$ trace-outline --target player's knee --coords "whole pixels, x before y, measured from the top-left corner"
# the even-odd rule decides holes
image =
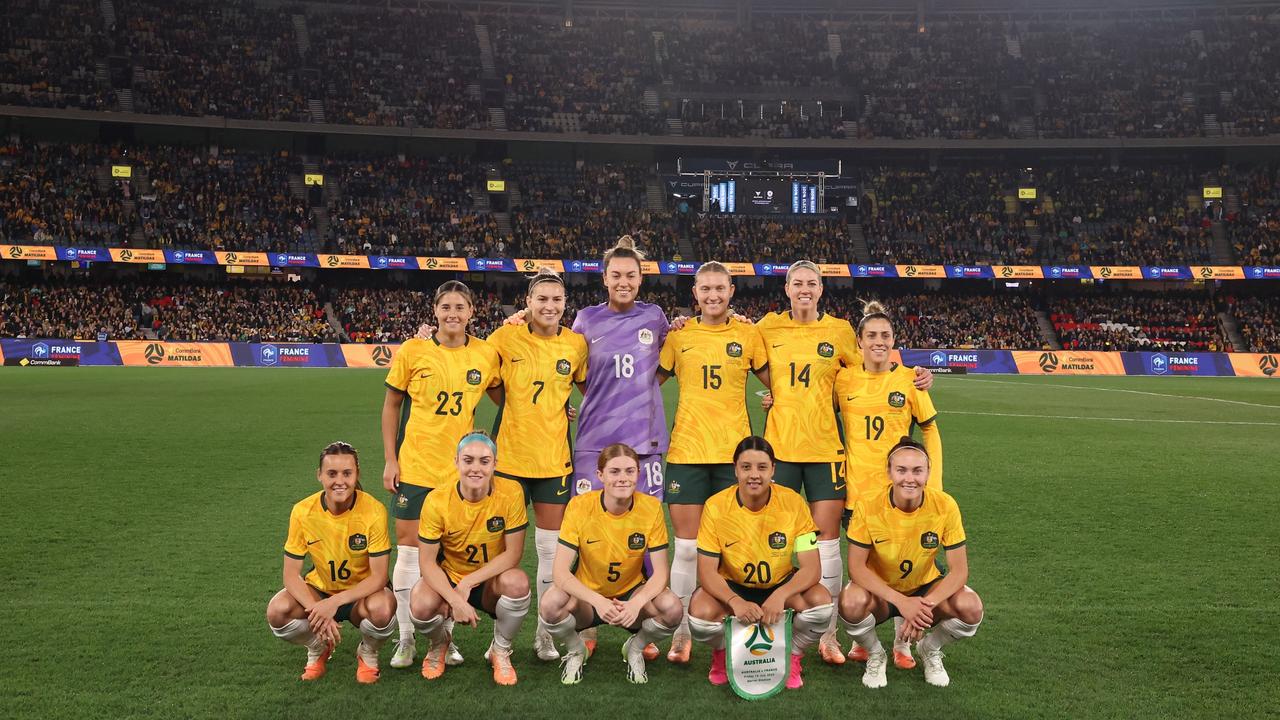
[[[287,590],[280,590],[269,602],[266,609],[266,618],[269,624],[275,627],[280,627],[294,618],[294,611],[297,604]]]
[[[700,589],[691,597],[689,612],[690,617],[711,621],[721,621],[725,614],[719,602],[708,594]]]
[[[822,605],[833,604],[833,599],[826,587],[821,584],[816,584],[803,592],[800,597],[803,599],[803,607],[797,609],[805,609]]]
[[[500,595],[513,598],[525,597],[530,593],[530,586],[528,577],[523,571],[517,568],[513,568],[502,573],[498,576],[496,589]]]
[[[428,618],[435,614],[439,607],[441,598],[429,586],[425,581],[420,580],[414,586],[410,595],[410,609],[412,617]]]
[[[658,613],[657,620],[665,625],[670,626],[680,623],[683,613],[683,608],[678,597],[668,589],[654,599],[653,604]]]
[[[385,626],[395,616],[396,601],[393,593],[389,590],[383,590],[365,599],[365,616],[375,625],[379,627]]]
[[[864,589],[851,582],[845,586],[839,597],[839,610],[841,617],[851,622],[855,622],[862,619],[871,611],[872,603],[872,596]]]
[[[956,618],[968,624],[977,624],[982,620],[984,611],[982,601],[979,595],[971,589],[965,588],[953,597],[953,607]]]

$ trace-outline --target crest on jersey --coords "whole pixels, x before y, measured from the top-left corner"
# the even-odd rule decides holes
[[[645,538],[644,534],[636,532],[638,533],[632,533],[628,538],[628,548],[632,550],[639,550],[644,548],[645,544]]]
[[[408,504],[408,500],[407,496],[403,494],[399,494],[396,499],[396,508],[407,508]]]
[[[817,351],[820,356],[828,358],[833,357],[834,353],[834,346],[827,342],[820,342],[817,347]]]
[[[768,543],[771,549],[784,549],[787,545],[787,537],[785,533],[781,532],[773,532],[768,537]]]
[[[471,369],[467,371],[466,380],[469,385],[480,385],[482,378],[482,373],[477,369]]]
[[[676,495],[680,493],[681,487],[680,483],[676,480],[673,479],[669,481],[667,488],[667,493],[670,495]]]
[[[367,549],[367,537],[363,534],[356,533],[349,536],[348,541],[348,546],[350,550],[359,552]]]
[[[493,533],[502,532],[505,528],[505,519],[500,516],[495,516],[488,519],[486,523],[487,530]]]
[[[742,356],[743,349],[741,344],[734,342],[729,342],[726,347],[726,352],[729,357],[734,358],[738,358]]]
[[[578,479],[575,484],[575,495],[584,495],[592,491],[592,482],[587,478],[583,477]]]
[[[890,406],[896,408],[902,408],[905,404],[905,397],[903,393],[895,391],[890,393],[889,393],[887,401]]]
[[[645,328],[638,331],[638,341],[643,345],[652,345],[654,341],[654,334],[650,329]]]
[[[936,549],[939,544],[939,538],[938,534],[932,531],[926,531],[921,536],[920,541],[922,548],[929,549]]]
[[[571,365],[569,360],[565,359],[559,359],[556,364],[556,371],[558,374],[568,376],[571,372]]]

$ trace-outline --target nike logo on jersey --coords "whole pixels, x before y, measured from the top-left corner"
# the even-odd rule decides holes
[[[511,358],[511,362],[513,363],[517,363],[523,361],[523,358]]]
[[[724,546],[726,548],[730,547],[740,541],[733,541],[731,542],[726,542]]]
[[[833,489],[837,491],[845,489],[846,485],[846,484],[842,483],[841,484],[834,486],[834,488]]]
[[[786,344],[773,344],[771,347],[776,349],[777,348],[784,346]]]
[[[319,539],[316,540],[307,542],[308,547],[309,546],[322,541]]]
[[[858,396],[847,396],[846,399],[846,401],[853,401]]]
[[[605,339],[604,338],[603,336],[592,339],[590,342],[591,344],[595,344],[601,340]]]
[[[685,348],[681,348],[681,352],[684,353],[694,348],[691,347],[683,347]]]
[[[453,536],[463,531],[461,530],[452,530],[454,531],[450,531],[446,534],[449,536]]]
[[[432,377],[432,374],[427,372],[423,372],[418,375],[419,379],[426,379]]]
[[[586,541],[586,544],[593,544],[599,541],[600,540],[594,540],[590,539]]]
[[[888,541],[886,540],[888,539],[876,539],[878,540],[874,540],[874,544],[880,544]]]

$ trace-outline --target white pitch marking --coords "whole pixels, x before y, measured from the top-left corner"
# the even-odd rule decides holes
[[[966,415],[1029,418],[1069,420],[1110,421],[1148,423],[1199,424],[1261,426],[1280,426],[1280,422],[1221,421],[1133,418],[1084,416],[1071,416],[1005,413],[966,411],[945,411],[942,415]]]
[[[1217,398],[1197,396],[1176,395],[1124,389],[1086,386],[1064,385],[1054,383],[1046,385],[1041,384],[967,378],[966,381],[973,382],[1010,385],[1035,388],[1052,387],[1135,394],[1167,398],[1208,401],[1263,408],[1280,410],[1280,406]]]

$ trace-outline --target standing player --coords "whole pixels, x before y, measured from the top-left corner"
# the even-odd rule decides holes
[[[930,459],[925,447],[905,436],[890,450],[886,463],[891,483],[856,501],[847,534],[850,582],[840,595],[840,614],[852,639],[869,654],[862,684],[874,688],[886,686],[886,654],[875,634],[875,626],[890,617],[903,618],[903,638],[908,641],[917,640],[927,683],[946,687],[950,680],[942,662],[942,648],[951,641],[974,636],[984,616],[981,598],[966,585],[968,575],[966,537],[956,501],[945,492],[929,487]],[[942,576],[935,563],[939,549],[947,550],[948,572]],[[932,632],[920,639],[930,627]]]
[[[733,454],[737,486],[717,493],[705,505],[697,540],[700,588],[692,595],[689,623],[693,638],[712,647],[712,663],[708,677],[713,686],[728,683],[725,661],[723,621],[730,613],[744,623],[777,621],[787,607],[796,611],[793,621],[793,647],[786,688],[795,689],[803,686],[801,660],[804,650],[818,640],[833,615],[832,598],[821,583],[816,542],[817,528],[803,499],[796,492],[772,482],[776,466],[771,443],[756,435],[741,440]]]
[[[574,384],[586,381],[588,347],[583,336],[560,325],[565,309],[566,295],[563,279],[552,271],[541,271],[530,280],[527,295],[527,325],[503,325],[487,338],[501,357],[502,393],[494,430],[498,444],[503,450],[497,464],[496,476],[521,482],[535,515],[535,546],[537,553],[537,589],[539,601],[551,586],[557,536],[570,494],[572,460],[566,409]],[[560,656],[541,620],[535,634],[535,651],[541,660],[556,660]]]
[[[274,636],[308,648],[308,659],[301,680],[315,680],[325,675],[327,662],[340,637],[340,623],[348,620],[359,628],[363,638],[357,648],[357,681],[368,684],[379,680],[378,651],[394,631],[395,596],[386,588],[389,547],[386,510],[383,505],[360,489],[358,452],[346,443],[334,442],[322,450],[317,478],[324,489],[295,504],[291,512],[284,550],[284,588],[269,601],[266,616]],[[304,556],[310,555],[314,569],[302,577]]]
[[[625,628],[635,634],[621,646],[631,683],[647,683],[644,648],[669,637],[680,622],[680,600],[667,588],[668,572],[666,562],[667,532],[660,501],[637,491],[640,457],[629,447],[616,443],[599,452],[597,475],[604,488],[573,498],[565,513],[555,561],[555,586],[542,597],[539,613],[553,636],[568,647],[562,674],[563,684],[578,684],[589,651],[577,631],[605,623]],[[644,576],[645,553],[651,555],[653,574]]]
[[[873,301],[864,304],[863,315],[857,327],[858,341],[863,357],[862,365],[843,368],[838,373],[833,390],[842,421],[849,489],[846,507],[850,511],[856,501],[869,493],[877,493],[888,484],[887,455],[899,437],[910,436],[913,425],[919,425],[930,460],[929,488],[942,491],[942,447],[933,404],[928,391],[918,389],[913,385],[914,372],[891,361],[891,352],[894,346],[894,327],[882,304]],[[900,638],[902,621],[899,616],[895,621],[894,664],[902,670],[915,667],[909,644]],[[865,649],[856,644],[848,655],[853,660],[866,661]]]
[[[767,416],[764,436],[778,450],[777,482],[805,495],[818,528],[818,549],[821,562],[821,581],[834,598],[842,586],[842,571],[839,553],[839,527],[846,500],[845,451],[831,397],[836,374],[842,366],[857,367],[862,361],[853,329],[847,320],[835,318],[818,310],[823,288],[819,267],[807,259],[793,263],[786,274],[785,289],[791,309],[768,314],[757,323],[767,347],[771,381],[770,388],[772,404]],[[845,657],[831,625],[819,644],[822,658],[830,664],[843,664]],[[933,379],[926,369],[918,368],[919,384],[927,390]]]
[[[493,640],[484,657],[492,664],[494,681],[500,685],[514,685],[518,680],[510,659],[511,645],[530,606],[529,580],[519,565],[523,552],[527,518],[522,487],[512,480],[494,477],[496,449],[492,440],[484,432],[476,431],[466,435],[458,442],[455,465],[459,478],[452,486],[429,496],[422,506],[419,535],[422,579],[413,587],[411,602],[412,624],[428,639],[429,646],[422,664],[422,677],[436,680],[445,672],[445,658],[451,639],[444,612],[456,622],[477,626],[477,607],[494,618]]]
[[[754,372],[767,387],[769,383],[766,350],[757,328],[730,316],[729,310],[734,291],[731,275],[720,262],[704,263],[695,274],[693,295],[702,314],[683,323],[680,330],[671,332],[662,346],[659,372],[678,378],[679,396],[667,461],[665,498],[670,510],[675,537],[671,576],[671,588],[679,597],[686,613],[697,582],[697,537],[704,503],[714,494],[735,484],[733,454],[737,439],[752,434],[745,397],[748,374]],[[689,662],[691,643],[686,619],[676,633],[667,659],[682,664]]]
[[[459,281],[447,281],[437,288],[433,303],[437,329],[429,340],[408,339],[395,354],[385,382],[387,387],[381,418],[381,428],[384,451],[384,487],[392,493],[396,532],[397,554],[392,583],[398,602],[399,641],[390,664],[395,668],[408,667],[414,660],[413,627],[409,613],[409,593],[419,578],[418,523],[423,502],[433,488],[453,484],[458,472],[450,459],[454,454],[453,442],[473,427],[475,410],[484,391],[500,383],[498,354],[489,344],[465,332],[474,312],[474,298],[468,287]],[[454,665],[461,662],[461,655],[450,658]]]

